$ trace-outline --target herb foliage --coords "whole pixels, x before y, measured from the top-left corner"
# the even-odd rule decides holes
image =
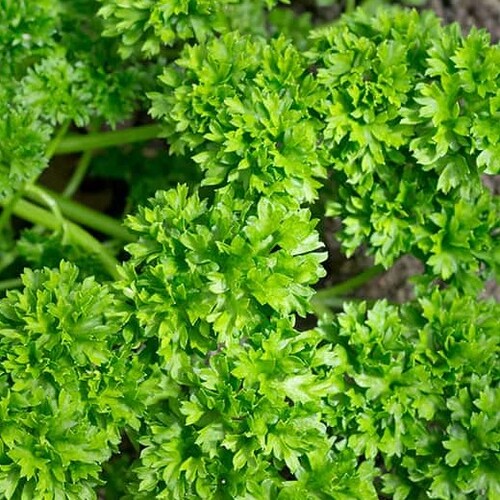
[[[328,25],[314,27],[308,14],[297,15],[285,2],[234,0],[222,1],[10,0],[0,1],[0,236],[0,498],[13,499],[93,499],[104,492],[107,498],[322,499],[499,498],[499,374],[500,306],[482,294],[487,280],[499,280],[499,197],[486,188],[483,176],[500,174],[500,50],[481,29],[463,35],[457,25],[442,26],[437,16],[369,1]],[[415,298],[403,304],[359,301],[343,295],[380,268],[376,267],[350,282],[317,291],[327,256],[318,228],[326,213],[341,218],[340,239],[347,256],[364,246],[385,269],[401,256],[411,254],[424,263],[424,273],[415,278]],[[130,191],[120,216],[115,218],[72,199],[84,180],[119,179]],[[62,161],[73,162],[74,171],[59,194],[48,189],[41,174],[57,171]],[[317,326],[303,326],[316,315]],[[319,8],[336,2],[316,2]]]

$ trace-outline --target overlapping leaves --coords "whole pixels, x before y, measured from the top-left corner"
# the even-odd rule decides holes
[[[73,123],[79,126],[88,125],[90,121],[105,122],[112,126],[130,116],[148,89],[154,88],[153,78],[156,70],[154,65],[140,65],[134,60],[124,63],[118,55],[116,43],[101,38],[101,20],[96,16],[97,2],[74,0],[62,3],[57,0],[12,2],[8,0],[0,3],[0,75],[2,79],[0,94],[0,109],[3,119],[0,128],[0,199],[21,188],[24,182],[35,178],[47,164],[45,154],[53,129],[58,126]]]
[[[94,498],[102,462],[106,461],[121,440],[120,431],[127,426],[138,427],[136,385],[141,376],[130,356],[132,346],[125,344],[123,335],[126,316],[122,315],[117,301],[106,287],[89,278],[80,282],[75,265],[62,262],[59,270],[27,271],[23,277],[24,290],[11,292],[0,303],[0,483],[1,496],[8,499],[35,498],[45,499],[64,498],[77,500]]]
[[[189,386],[151,412],[149,431],[142,441],[145,446],[137,472],[140,482],[132,497],[147,498],[153,495],[158,498],[220,497],[239,498],[296,498],[299,494],[312,499],[328,494],[350,494],[354,497],[375,498],[375,491],[369,480],[376,473],[373,464],[366,464],[357,471],[355,455],[349,450],[334,450],[328,426],[320,415],[326,397],[341,390],[342,381],[330,375],[327,369],[328,357],[327,348],[317,349],[320,336],[308,333],[300,334],[285,320],[256,329],[240,342],[229,342],[217,352],[212,353],[206,363],[197,367],[192,374]]]
[[[0,122],[0,199],[13,194],[21,185],[41,172],[48,165],[45,153],[47,145],[50,139],[51,128],[36,118],[36,114],[20,106],[12,105],[12,93],[0,90],[0,111],[2,118]]]
[[[333,166],[338,197],[331,205],[331,213],[342,216],[344,224],[342,238],[349,255],[362,243],[368,242],[378,262],[388,266],[401,254],[412,252],[425,261],[435,274],[446,280],[463,272],[473,275],[482,261],[491,269],[498,268],[497,242],[493,236],[499,215],[497,202],[488,195],[480,177],[482,173],[497,173],[498,128],[495,124],[500,84],[499,47],[490,45],[487,33],[474,31],[463,39],[457,26],[440,27],[437,17],[429,13],[422,15],[408,11],[384,9],[373,18],[360,10],[333,26],[313,33],[314,48],[309,55],[317,70],[319,87],[328,89],[328,97],[320,102],[321,115],[325,117],[324,140]],[[455,283],[467,287],[466,280],[458,276]],[[429,242],[439,230],[439,241]]]
[[[150,113],[164,122],[172,151],[191,155],[204,171],[204,184],[214,186],[205,200],[185,186],[158,194],[127,223],[138,239],[126,248],[131,255],[112,291],[91,278],[83,279],[74,265],[62,263],[59,270],[26,271],[22,290],[0,301],[0,493],[7,498],[95,498],[101,464],[115,451],[125,426],[134,427],[133,439],[143,447],[128,490],[132,498],[376,499],[380,494],[401,498],[494,498],[499,495],[498,348],[500,311],[497,304],[476,300],[483,264],[498,274],[498,200],[483,189],[479,175],[498,173],[499,52],[484,33],[473,31],[464,39],[456,27],[442,28],[434,16],[387,9],[372,17],[359,11],[311,37],[312,51],[304,55],[288,40],[242,36],[241,31],[265,34],[263,8],[278,2],[214,1],[138,2],[103,0],[99,19],[96,1],[44,2],[0,2],[8,30],[0,28],[1,76],[8,75],[0,100],[0,196],[11,194],[46,166],[45,150],[53,127],[70,121],[82,126],[101,118],[112,125],[134,110],[136,97],[151,88],[151,75],[187,41],[179,59],[165,70]],[[344,219],[344,247],[349,251],[368,241],[379,261],[387,265],[403,253],[412,252],[427,263],[427,282],[438,276],[455,285],[444,291],[421,292],[417,303],[399,307],[385,303],[349,305],[332,323],[303,333],[295,328],[294,317],[310,313],[311,288],[323,274],[321,244],[305,202],[314,202],[328,170],[338,194],[332,209]],[[19,248],[38,263],[40,250],[66,251],[55,239],[42,246],[36,237],[27,237]],[[260,12],[254,26],[241,22],[250,13]],[[101,40],[102,21],[112,41]],[[160,58],[148,67],[143,55]]]
[[[293,211],[282,204],[263,197],[256,206],[251,201],[235,198],[232,189],[219,191],[211,207],[196,194],[189,196],[187,187],[181,185],[178,189],[157,193],[151,205],[140,209],[138,215],[129,218],[128,227],[139,235],[139,241],[127,246],[133,258],[125,269],[131,282],[127,292],[134,298],[147,335],[159,333],[160,339],[165,333],[165,340],[180,356],[186,345],[197,338],[198,348],[205,353],[216,346],[215,337],[222,343],[235,335],[242,336],[246,328],[251,329],[274,315],[288,316],[294,313],[305,315],[309,308],[309,300],[313,292],[310,287],[324,274],[319,264],[326,255],[315,251],[321,246],[308,210],[297,208]]]
[[[264,7],[270,8],[277,4],[279,0],[223,0],[219,1],[209,0],[176,0],[165,2],[154,0],[143,0],[139,2],[132,0],[99,0],[102,4],[99,13],[105,21],[104,35],[121,38],[120,53],[125,57],[142,52],[147,56],[156,56],[161,53],[163,48],[194,40],[203,42],[215,33],[219,34],[236,29],[242,34],[246,32],[264,34],[265,26]]]
[[[188,147],[194,154],[194,158],[206,172],[204,184],[215,185],[230,182],[246,194],[271,196],[276,193],[288,195],[299,201],[311,201],[316,198],[321,179],[326,175],[320,160],[321,152],[318,148],[320,123],[314,116],[313,110],[318,104],[318,91],[304,58],[284,37],[267,43],[262,39],[252,39],[233,32],[219,39],[215,39],[206,44],[186,48],[181,58],[176,61],[176,67],[166,70],[161,78],[165,88],[163,92],[153,94],[152,115],[164,119],[168,138],[174,152],[184,152]]]
[[[498,354],[500,338],[500,305],[492,302],[479,303],[473,298],[459,296],[455,291],[439,292],[435,290],[420,298],[418,305],[398,308],[381,301],[368,311],[365,305],[350,305],[332,326],[322,327],[333,344],[337,363],[331,371],[345,380],[345,390],[330,398],[326,419],[340,438],[345,438],[348,446],[360,457],[370,460],[380,457],[386,470],[382,491],[398,499],[413,498],[423,495],[441,499],[464,498],[469,495],[479,498],[494,498],[500,493],[500,483],[494,471],[498,468],[499,432],[498,405],[500,376]]]

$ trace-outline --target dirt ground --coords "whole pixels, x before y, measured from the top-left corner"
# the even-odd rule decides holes
[[[435,10],[441,18],[448,22],[458,21],[466,30],[473,26],[485,28],[491,33],[493,42],[498,42],[500,39],[500,0],[428,0],[426,7]]]

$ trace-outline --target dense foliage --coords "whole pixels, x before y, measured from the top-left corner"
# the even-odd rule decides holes
[[[58,270],[26,271],[23,276],[23,290],[11,292],[0,304],[0,320],[1,456],[0,489],[5,498],[70,498],[76,500],[94,498],[93,487],[97,486],[102,462],[108,459],[121,440],[120,433],[125,425],[139,427],[138,411],[140,407],[133,379],[141,374],[141,369],[131,354],[132,346],[126,342],[125,316],[118,311],[117,302],[107,285],[97,283],[93,278],[79,279],[79,271],[75,266],[63,261]]]
[[[368,0],[327,25],[313,26],[313,17],[290,2],[234,0],[119,1],[113,0],[0,1],[0,291],[0,497],[10,500],[123,498],[208,499],[495,499],[499,497],[500,305],[484,295],[486,281],[499,279],[499,197],[485,186],[486,177],[500,173],[500,46],[491,44],[487,33],[474,29],[465,37],[457,25],[443,26],[434,14],[388,6],[388,2]],[[402,304],[354,299],[349,294],[355,286],[406,254],[422,261],[423,273],[414,279],[414,297]],[[319,231],[327,214],[338,217],[343,227],[337,235],[347,256],[362,248],[374,256],[376,266],[340,286],[322,288],[327,253]],[[87,181],[109,185],[110,180],[128,191],[113,217],[72,198]],[[51,175],[63,184],[59,194],[49,190]],[[327,8],[340,2],[317,0],[314,10]]]

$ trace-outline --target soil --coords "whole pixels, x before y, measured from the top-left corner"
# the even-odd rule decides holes
[[[485,28],[491,33],[492,41],[496,43],[500,40],[500,0],[428,0],[426,7],[435,10],[438,15],[446,22],[451,22],[456,21],[460,23],[467,32],[473,26]]]

